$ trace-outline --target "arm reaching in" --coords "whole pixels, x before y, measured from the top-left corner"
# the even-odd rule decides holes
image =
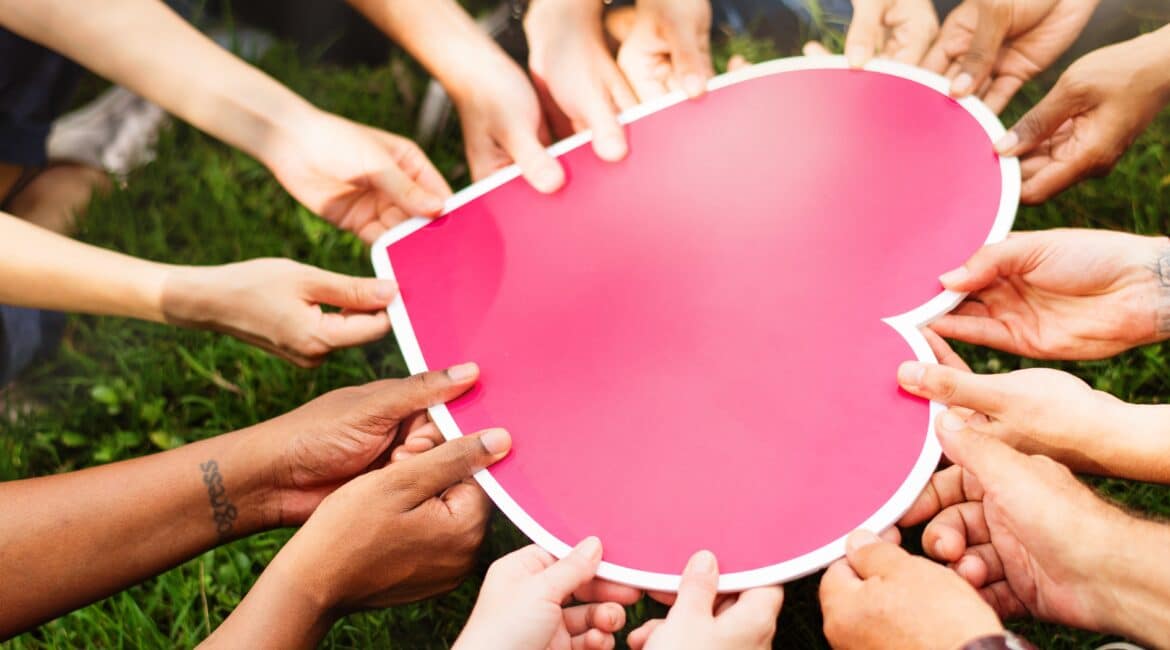
[[[1159,558],[1170,540],[1170,527],[1136,518],[1103,501],[1061,465],[1046,457],[1023,455],[999,441],[965,427],[962,418],[944,412],[936,423],[944,453],[956,464],[936,474],[899,525],[910,526],[929,520],[921,545],[932,558],[947,563],[976,588],[1001,618],[1030,616],[1088,630],[1118,634],[1159,647],[1170,635],[1170,572]]]
[[[959,308],[929,325],[931,329],[942,336],[1034,358],[1073,360],[1102,359],[1140,345],[1161,341],[1170,336],[1170,239],[1099,230],[1062,229],[1014,233],[1005,241],[982,248],[961,267],[940,276],[945,288],[971,294]]]
[[[472,364],[441,371],[334,391],[274,420],[159,454],[69,473],[0,484],[0,560],[6,571],[0,586],[0,638],[11,637],[57,616],[110,595],[168,569],[222,543],[268,529],[304,523],[324,499],[348,481],[382,464],[397,440],[405,436],[421,410],[458,397],[475,383],[479,370]],[[488,510],[486,503],[472,498],[461,513],[462,528],[444,529],[442,537],[431,538],[425,526],[411,532],[418,544],[403,551],[396,566],[408,572],[433,562],[431,545],[445,548],[445,572],[411,572],[418,593],[431,593],[450,582],[453,570],[469,565],[481,534]]]
[[[910,393],[961,409],[969,427],[1006,443],[1020,452],[1047,456],[1077,471],[1137,480],[1170,483],[1170,407],[1163,405],[1134,405],[1092,388],[1074,375],[1051,369],[1035,368],[1000,374],[982,375],[944,366],[907,361],[898,370],[899,383]]]
[[[209,648],[315,648],[336,619],[350,612],[416,601],[454,588],[471,568],[490,513],[490,500],[470,478],[473,473],[505,457],[512,440],[504,430],[495,429],[459,438],[419,455],[361,475],[325,499],[301,529],[275,557],[237,609],[201,646]]]
[[[78,242],[31,225],[0,212],[0,274],[7,279],[0,287],[0,303],[36,308],[135,318],[223,332],[305,367],[317,365],[334,349],[364,344],[384,337],[391,328],[385,308],[397,291],[393,282],[340,275],[282,259],[260,259],[220,266],[204,267],[174,266],[142,260]],[[340,307],[341,312],[324,312],[322,305]]]
[[[1104,176],[1170,100],[1170,26],[1128,41],[1096,50],[1075,61],[1061,76],[1050,92],[1018,121],[996,145],[1000,154],[1020,157],[1022,177],[1021,202],[1039,204],[1089,176]]]
[[[351,4],[416,58],[449,92],[460,114],[468,160],[473,179],[478,180],[514,162],[518,165],[527,181],[538,191],[550,193],[559,189],[566,180],[560,164],[544,150],[551,140],[536,93],[524,72],[486,35],[454,0],[348,0]]]
[[[955,97],[977,94],[996,114],[1000,113],[1023,85],[1049,67],[1073,44],[1091,17],[1100,0],[965,0],[948,15],[936,40],[923,62],[924,67],[952,79],[951,91]]]
[[[290,194],[313,212],[371,243],[391,226],[412,215],[437,216],[450,189],[419,148],[406,139],[320,111],[276,81],[217,46],[157,0],[112,0],[96,12],[83,0],[47,0],[31,3],[20,0],[0,0],[0,25],[63,54],[151,100],[195,126],[257,158],[269,168]]]

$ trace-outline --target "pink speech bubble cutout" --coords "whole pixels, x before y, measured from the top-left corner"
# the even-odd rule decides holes
[[[581,133],[549,149],[565,166],[570,180],[560,193],[542,197],[510,167],[452,197],[440,220],[414,219],[397,226],[373,247],[377,275],[398,280],[402,294],[388,309],[411,373],[473,360],[482,366],[481,382],[468,395],[429,412],[447,439],[495,425],[509,428],[515,444],[509,457],[475,477],[503,512],[537,543],[559,557],[584,536],[598,535],[606,546],[600,577],[648,589],[676,591],[684,561],[702,547],[721,558],[720,590],[735,591],[805,576],[844,555],[844,537],[857,527],[878,531],[892,525],[912,504],[941,457],[931,422],[941,408],[898,390],[894,369],[906,357],[935,361],[917,328],[954,307],[963,296],[941,290],[936,276],[962,263],[979,245],[1002,240],[1011,228],[1019,196],[1019,162],[996,156],[991,143],[1005,132],[995,115],[976,99],[951,100],[943,77],[884,60],[850,71],[842,56],[774,60],[716,78],[705,98],[688,103],[678,93],[626,113],[631,155],[618,165],[598,161]]]

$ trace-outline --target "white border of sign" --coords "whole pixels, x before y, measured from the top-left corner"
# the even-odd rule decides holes
[[[799,557],[766,567],[720,575],[719,591],[736,592],[759,586],[790,581],[817,571],[845,554],[845,536]],[[931,402],[929,431],[922,452],[904,483],[885,504],[856,527],[878,532],[894,524],[912,505],[933,472],[942,454],[932,424],[944,406]],[[945,290],[922,305],[907,312],[884,320],[905,339],[919,361],[937,361],[918,328],[956,307],[964,295]],[[554,536],[532,518],[503,488],[486,469],[474,476],[503,513],[536,543],[558,557],[564,557],[573,546]],[[751,66],[711,79],[707,89],[712,92],[743,81],[791,71],[817,69],[848,69],[848,63],[843,56],[785,58]],[[986,244],[1005,240],[1013,224],[1020,196],[1020,167],[1017,159],[1000,157],[1002,195],[996,217]],[[602,561],[597,575],[602,578],[644,589],[677,592],[680,575],[643,571]],[[410,373],[420,373],[428,370],[404,304],[400,296],[387,309]],[[371,251],[378,278],[396,278],[386,247],[430,223],[430,219],[416,217],[399,224],[380,237]],[[873,60],[863,68],[868,71],[902,77],[948,95],[949,81],[930,71],[886,60]],[[522,175],[514,164],[455,194],[445,203],[444,215]],[[1006,132],[996,115],[975,97],[967,97],[957,101],[980,123],[993,143]],[[621,114],[620,123],[627,124],[686,100],[684,93],[676,92]],[[447,440],[464,435],[444,404],[430,408],[431,418]],[[593,134],[583,131],[548,148],[551,155],[560,156],[590,142]]]

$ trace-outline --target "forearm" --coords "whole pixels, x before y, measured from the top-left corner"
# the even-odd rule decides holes
[[[4,213],[0,213],[0,278],[0,304],[101,315],[130,317],[159,322],[165,321],[161,302],[166,276],[172,267],[131,257],[85,244],[34,226]]]
[[[0,639],[7,638],[67,612],[110,595],[179,564],[219,544],[273,526],[279,514],[270,511],[267,490],[270,479],[254,460],[254,429],[221,436],[160,454],[64,474],[0,484],[0,593]]]
[[[564,45],[554,39],[564,33],[559,28],[567,23],[572,24],[576,30],[592,32],[591,36],[604,45],[605,39],[602,19],[605,4],[591,0],[533,0],[524,18],[524,26],[531,53],[546,52]]]
[[[1162,559],[1170,545],[1170,525],[1131,518],[1131,526],[1118,538],[1125,541],[1111,546],[1114,551],[1102,558],[1103,566],[1096,573],[1100,578],[1099,590],[1103,595],[1101,611],[1105,618],[1103,631],[1115,633],[1156,648],[1170,648],[1170,567]]]
[[[209,648],[303,649],[308,650],[317,647],[337,618],[318,593],[305,590],[298,578],[300,573],[286,563],[287,556],[296,552],[297,545],[295,536],[269,565],[240,604],[200,647]]]
[[[0,23],[16,33],[62,53],[99,74],[133,90],[199,128],[267,162],[281,133],[292,130],[314,110],[308,103],[266,75],[217,46],[158,0],[108,0],[97,10],[85,0],[0,0]]]
[[[425,67],[453,96],[464,93],[475,84],[477,71],[482,69],[481,64],[486,59],[507,56],[484,32],[455,0],[349,0],[350,4],[365,15],[370,21],[399,44]]]
[[[1099,442],[1100,450],[1092,454],[1104,470],[1096,473],[1123,478],[1165,484],[1170,484],[1170,405],[1125,405],[1127,416],[1119,420],[1122,426],[1114,428],[1114,433],[1101,436]]]

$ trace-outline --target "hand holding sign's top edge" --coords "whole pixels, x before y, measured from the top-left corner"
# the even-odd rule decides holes
[[[1063,191],[1075,183],[1089,177],[1106,175],[1133,141],[1149,124],[1170,99],[1170,26],[1157,31],[1091,52],[1073,63],[1061,76],[1050,92],[1015,124],[997,145],[1000,154],[1020,157],[1023,177],[1021,202],[1040,203]]]
[[[1024,84],[1049,67],[1071,46],[1088,22],[1100,0],[965,0],[947,16],[937,38],[923,62],[924,67],[952,79],[951,92],[956,97],[977,95],[996,113],[1001,112],[1015,94]]]

